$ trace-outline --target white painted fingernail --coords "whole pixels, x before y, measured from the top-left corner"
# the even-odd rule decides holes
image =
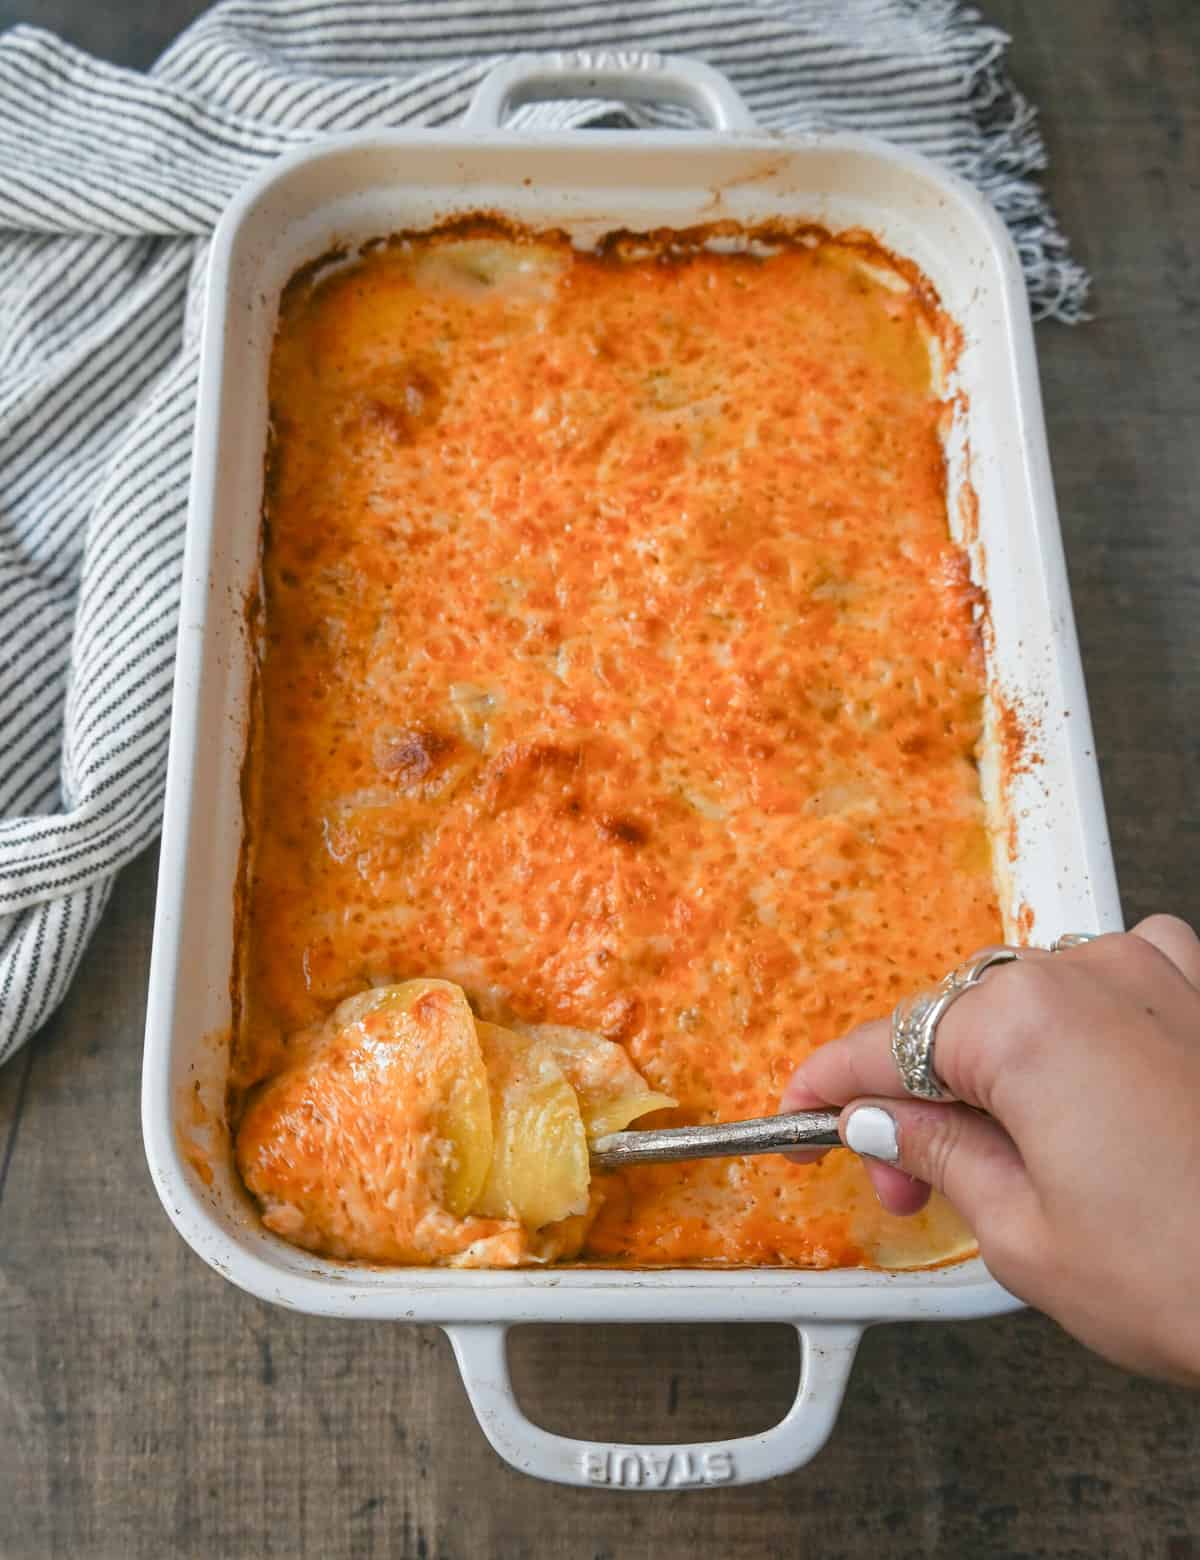
[[[846,1123],[844,1141],[855,1153],[893,1164],[899,1160],[899,1149],[896,1122],[890,1114],[881,1108],[872,1106],[863,1106],[853,1112]]]

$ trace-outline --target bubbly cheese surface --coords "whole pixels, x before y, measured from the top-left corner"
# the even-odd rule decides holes
[[[984,676],[974,586],[948,531],[939,399],[929,365],[940,322],[925,289],[869,243],[811,235],[767,254],[663,253],[651,244],[589,256],[557,240],[482,229],[394,242],[288,288],[273,357],[259,705],[251,730],[234,1072],[237,1097],[288,1068],[289,1038],[369,986],[421,977],[460,983],[482,1021],[594,1030],[620,1043],[649,1086],[681,1102],[641,1124],[664,1125],[772,1114],[787,1076],[806,1054],[1001,935],[976,765]],[[882,1214],[855,1157],[837,1150],[815,1167],[769,1157],[649,1167],[595,1177],[583,1261],[910,1266],[963,1253],[971,1238],[946,1204],[903,1222]],[[428,1261],[462,1252],[458,1238],[429,1246]]]

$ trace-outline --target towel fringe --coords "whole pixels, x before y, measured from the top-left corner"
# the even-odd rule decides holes
[[[987,196],[1009,227],[1024,270],[1034,318],[1076,324],[1091,318],[1085,307],[1091,284],[1087,270],[1069,255],[1068,244],[1042,186],[1028,175],[1046,169],[1048,160],[1036,109],[1015,86],[1007,70],[1007,53],[1011,40],[1001,29],[984,22],[978,9],[955,0],[904,0],[904,8],[945,39],[970,51],[963,75],[967,98],[978,136],[978,146],[963,168],[964,176]],[[894,10],[895,0],[882,0],[886,8]]]

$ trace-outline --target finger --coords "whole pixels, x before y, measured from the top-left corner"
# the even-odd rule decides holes
[[[997,1123],[962,1104],[940,1104],[886,1098],[855,1100],[843,1111],[839,1127],[845,1145],[866,1158],[942,1192],[976,1230],[988,1222],[988,1211],[1001,1200],[1008,1202],[1028,1196],[1028,1184],[1020,1156],[1011,1139]],[[899,1182],[873,1178],[878,1193],[897,1199],[893,1211],[917,1211],[900,1207],[906,1191]]]
[[[920,1212],[928,1203],[932,1190],[928,1183],[921,1181],[894,1167],[875,1160],[865,1159],[864,1165],[877,1197],[885,1211],[896,1216],[907,1217]]]
[[[1132,929],[1131,935],[1139,938],[1153,946],[1167,958],[1192,986],[1200,988],[1200,938],[1186,922],[1174,916],[1157,913],[1145,919]]]
[[[910,1216],[919,1212],[929,1201],[931,1186],[900,1169],[896,1162],[900,1153],[895,1114],[890,1110],[882,1110],[866,1105],[861,1108],[854,1106],[845,1113],[839,1127],[846,1145],[861,1156],[879,1201],[887,1212],[900,1216]]]

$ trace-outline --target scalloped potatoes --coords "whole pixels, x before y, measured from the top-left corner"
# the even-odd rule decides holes
[[[344,1252],[366,1227],[366,1184],[330,1130],[285,1104],[328,1088],[350,1114],[353,1075],[366,1091],[350,1144],[399,1207],[366,1245],[416,1259],[486,1266],[563,1259],[639,1264],[921,1265],[961,1254],[970,1237],[943,1204],[910,1221],[888,1220],[851,1155],[804,1167],[773,1157],[636,1168],[592,1180],[586,1207],[533,1230],[527,1222],[579,1207],[580,1132],[557,1074],[573,1093],[585,1138],[678,1099],[681,1122],[769,1114],[791,1069],[810,1051],[1001,936],[974,755],[984,679],[977,592],[947,526],[942,386],[930,355],[953,361],[954,340],[924,279],[862,235],[772,234],[751,253],[712,253],[705,234],[620,238],[582,254],[561,237],[469,223],[392,240],[348,264],[299,276],[285,293],[271,369],[272,448],[266,504],[259,706],[250,737],[233,1094],[259,1087],[242,1138],[281,1133],[270,1167],[247,1162],[272,1228]],[[461,985],[477,1017],[539,1041],[532,1074],[489,1078],[492,1143],[482,1190],[466,1208],[486,1128],[416,1129],[421,1186],[368,1138],[412,1125],[389,1074],[322,1026],[361,987],[421,974]],[[300,1079],[295,1033],[327,1037]]]
[[[295,1244],[326,1256],[418,1265],[486,1252],[497,1265],[578,1251],[591,1209],[589,1161],[582,1102],[586,1098],[589,1122],[628,1120],[675,1101],[645,1089],[632,1065],[608,1041],[577,1031],[544,1039],[476,1021],[460,988],[448,982],[424,979],[375,989],[342,1002],[326,1022],[291,1039],[292,1062],[252,1094],[236,1138],[237,1166],[268,1227]],[[582,1099],[556,1058],[567,1054],[570,1074],[584,1085]]]

